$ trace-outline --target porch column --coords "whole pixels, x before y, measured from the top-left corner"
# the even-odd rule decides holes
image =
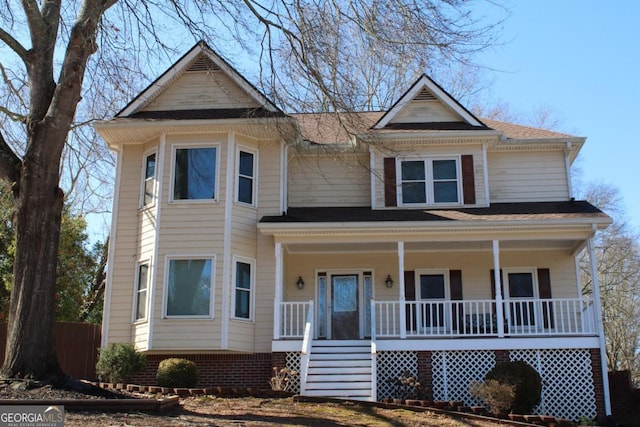
[[[602,378],[603,382],[604,395],[605,411],[607,416],[612,414],[611,408],[607,362],[606,353],[606,348],[604,332],[602,325],[602,313],[600,295],[599,282],[593,242],[593,236],[587,239],[587,246],[589,254],[591,278],[592,278],[592,286],[595,314],[595,321],[599,339],[599,346],[601,361]]]
[[[493,252],[494,275],[495,289],[495,296],[497,324],[498,337],[504,337],[504,317],[503,302],[500,267],[499,252],[499,240],[492,240]]]
[[[283,255],[282,244],[279,242],[275,242],[275,280],[274,303],[274,329],[273,334],[274,340],[278,340],[280,338],[281,322],[281,303],[283,299]]]
[[[399,306],[400,310],[399,314],[400,328],[400,338],[406,338],[406,323],[405,292],[404,269],[405,271],[404,262],[404,242],[399,240],[398,245],[398,268]]]

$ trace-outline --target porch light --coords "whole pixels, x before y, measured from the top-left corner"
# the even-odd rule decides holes
[[[384,282],[387,288],[391,288],[393,286],[394,282],[390,275],[390,273],[385,280],[385,282]]]
[[[303,289],[305,284],[304,281],[301,276],[299,276],[296,282],[296,284],[297,288],[301,290]]]

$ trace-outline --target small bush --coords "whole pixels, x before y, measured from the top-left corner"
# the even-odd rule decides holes
[[[512,407],[515,396],[515,386],[506,383],[502,383],[496,380],[489,379],[484,382],[473,382],[470,387],[470,393],[484,403],[490,412],[497,414],[506,412]]]
[[[485,377],[485,381],[490,380],[495,380],[501,383],[512,384],[515,388],[515,395],[513,403],[510,411],[521,414],[530,414],[535,406],[540,403],[542,386],[541,377],[534,368],[522,361],[513,361],[497,364]]]
[[[273,376],[270,380],[270,385],[272,390],[277,391],[288,391],[292,384],[292,379],[298,375],[296,371],[286,367],[279,369],[277,367],[273,367]]]
[[[195,387],[198,382],[198,373],[196,364],[193,362],[185,359],[177,358],[163,359],[159,364],[156,376],[158,383],[161,387],[190,388]]]
[[[96,365],[96,373],[106,380],[113,382],[123,382],[132,374],[143,370],[146,365],[146,358],[144,354],[137,352],[132,344],[114,343],[100,350],[99,360]]]

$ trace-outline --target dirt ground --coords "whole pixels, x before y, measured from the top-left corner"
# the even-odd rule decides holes
[[[65,426],[85,427],[92,426],[212,426],[232,427],[245,426],[253,427],[262,426],[312,426],[316,427],[353,426],[395,426],[492,427],[500,424],[489,422],[455,418],[427,412],[417,413],[401,409],[382,409],[351,403],[312,403],[296,402],[291,398],[276,399],[258,398],[220,398],[207,396],[182,399],[180,408],[163,414],[151,413],[88,413],[66,412]]]

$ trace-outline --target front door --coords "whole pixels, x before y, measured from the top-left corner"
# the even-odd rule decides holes
[[[339,275],[331,275],[331,338],[340,340],[360,339],[359,291],[359,274],[341,274]]]

